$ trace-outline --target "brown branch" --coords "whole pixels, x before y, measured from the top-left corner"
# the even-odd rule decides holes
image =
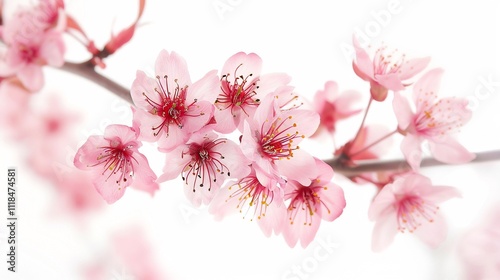
[[[347,177],[358,175],[362,173],[371,172],[398,170],[402,171],[411,169],[405,160],[374,161],[367,161],[359,163],[359,165],[352,167],[346,166],[337,158],[329,160],[325,160],[335,171],[335,172],[343,175]],[[476,163],[500,160],[500,150],[496,150],[492,151],[488,151],[476,153],[476,158],[468,163]],[[421,165],[422,168],[429,167],[447,165],[432,158],[426,158],[422,160]]]
[[[130,90],[100,74],[95,71],[95,67],[90,61],[82,63],[75,63],[67,62],[61,67],[58,69],[76,74],[108,90],[119,97],[132,104],[133,102],[130,94]]]

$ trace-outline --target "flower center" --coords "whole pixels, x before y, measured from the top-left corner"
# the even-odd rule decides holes
[[[299,146],[292,145],[294,139],[299,138],[305,138],[305,136],[300,134],[299,132],[295,130],[296,126],[296,123],[289,124],[288,122],[292,119],[292,116],[288,116],[286,119],[278,118],[272,123],[268,130],[264,132],[264,125],[262,126],[261,131],[261,155],[265,156],[272,160],[279,160],[284,158],[289,159],[293,156],[293,151],[299,149]]]
[[[230,176],[230,172],[226,165],[221,161],[226,158],[217,150],[217,146],[226,143],[226,139],[217,139],[217,140],[205,142],[201,144],[194,143],[189,145],[189,150],[182,153],[182,157],[186,156],[190,156],[191,160],[184,166],[183,171],[182,178],[186,185],[192,183],[194,193],[196,190],[195,186],[203,187],[208,184],[208,190],[211,191],[212,183],[216,183],[218,174]]]
[[[256,79],[249,81],[253,75],[252,73],[245,77],[242,75],[238,76],[237,72],[242,64],[240,64],[236,69],[234,75],[234,80],[230,81],[230,73],[226,74],[221,77],[221,89],[222,91],[217,98],[215,102],[216,107],[220,110],[230,109],[234,117],[236,117],[235,109],[240,108],[248,117],[248,113],[245,111],[245,107],[250,106],[257,106],[260,104],[260,100],[254,97],[258,94],[254,91],[260,87],[257,85],[258,79]]]
[[[119,185],[128,181],[127,176],[132,177],[134,173],[134,169],[133,167],[132,160],[136,161],[132,155],[131,146],[127,146],[125,147],[120,144],[118,144],[113,141],[110,147],[101,147],[102,151],[97,157],[97,163],[91,166],[103,165],[103,170],[102,175],[109,174],[105,181],[107,181],[111,176],[119,173],[120,175],[116,181],[116,183]]]
[[[159,76],[156,76],[159,88],[154,88],[154,92],[159,96],[159,102],[154,101],[154,99],[150,97],[143,91],[143,95],[147,103],[153,108],[148,111],[154,115],[160,116],[162,120],[160,124],[152,128],[154,136],[157,136],[164,128],[168,138],[170,125],[175,125],[182,129],[183,125],[183,121],[184,117],[195,117],[199,115],[189,115],[189,109],[197,102],[196,98],[191,104],[186,104],[187,91],[188,87],[186,86],[181,88],[175,79],[176,86],[173,92],[170,91],[168,83],[168,76],[164,75],[165,83],[165,88]],[[203,111],[200,115],[204,115]]]
[[[424,108],[415,121],[415,128],[418,132],[426,134],[430,136],[438,136],[455,132],[464,124],[464,120],[461,114],[458,113],[453,109],[452,98],[442,99],[431,105],[425,100],[422,107]],[[436,95],[431,92],[426,94]]]
[[[260,184],[259,180],[254,176],[249,176],[240,180],[238,183],[228,187],[229,191],[233,188],[237,188],[226,200],[227,203],[231,199],[237,198],[239,202],[237,206],[239,212],[244,214],[244,219],[252,207],[254,209],[252,218],[250,220],[251,222],[256,215],[259,220],[264,217],[265,217],[268,206],[272,203],[274,197],[274,193],[266,187]]]
[[[399,207],[397,210],[398,225],[398,229],[402,232],[408,231],[411,232],[415,231],[418,227],[422,225],[422,219],[432,223],[439,207],[431,203],[425,201],[419,197],[413,196],[408,196],[410,197],[405,197],[399,201]]]
[[[383,46],[378,48],[375,54],[374,59],[374,74],[382,74],[399,73],[401,66],[405,61],[405,54],[397,54],[397,50],[392,51],[391,53],[387,53],[387,46]]]
[[[292,199],[290,204],[288,208],[288,212],[290,224],[294,224],[296,218],[301,212],[304,217],[303,221],[304,221],[303,225],[307,225],[311,226],[313,219],[313,215],[318,212],[321,206],[328,212],[324,214],[330,214],[331,212],[327,205],[323,202],[318,194],[318,190],[321,189],[327,190],[327,187],[319,185],[320,181],[319,179],[314,180],[310,186],[303,186],[299,189],[294,191],[291,195],[292,195]]]

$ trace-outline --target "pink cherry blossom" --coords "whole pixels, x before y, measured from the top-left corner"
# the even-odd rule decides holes
[[[333,221],[341,215],[346,205],[343,190],[331,181],[333,174],[332,168],[321,160],[315,159],[315,172],[310,174],[311,184],[305,185],[293,180],[289,180],[284,189],[284,193],[285,200],[290,200],[287,212],[287,222],[283,229],[283,235],[287,243],[290,247],[294,247],[300,239],[301,246],[305,248],[313,240],[320,226],[321,220],[329,221]]]
[[[249,163],[243,155],[237,145],[230,140],[224,138],[220,138],[213,132],[194,134],[186,144],[178,146],[176,149],[166,153],[166,163],[158,182],[162,182],[177,178],[180,174],[185,184],[185,193],[189,200],[197,207],[203,204],[209,204],[216,192],[226,179],[233,178],[240,178],[249,172]]]
[[[394,182],[387,185],[382,189],[374,199],[370,206],[368,215],[371,220],[376,222],[373,232],[372,239],[372,249],[379,252],[389,246],[398,231],[403,233],[407,231],[416,235],[424,242],[432,247],[436,247],[445,239],[447,232],[446,225],[443,218],[439,212],[439,208],[438,204],[451,198],[460,196],[459,192],[453,187],[441,186],[433,186],[429,178],[415,173],[411,173],[407,175],[397,178]]]
[[[283,111],[279,110],[276,98],[272,95],[268,95],[257,109],[253,119],[250,119],[245,122],[241,143],[241,148],[245,156],[251,161],[259,179],[263,184],[267,184],[267,178],[280,177],[284,176],[287,179],[293,179],[305,184],[310,183],[310,178],[307,176],[315,170],[313,157],[306,152],[301,150],[298,144],[305,138],[313,134],[319,123],[319,116],[314,111],[298,109],[288,110]]]
[[[142,144],[137,139],[136,131],[129,127],[122,125],[111,125],[106,128],[103,136],[93,135],[80,147],[74,159],[75,166],[84,170],[90,170],[95,188],[108,203],[112,203],[123,196],[126,187],[131,186],[137,189],[148,192],[152,195],[159,187],[156,181],[157,177],[151,169],[145,156],[137,150]]]
[[[353,35],[353,43],[356,53],[356,58],[353,64],[354,73],[362,79],[370,83],[370,92],[373,99],[377,101],[385,101],[389,90],[396,91],[402,90],[409,85],[408,79],[412,78],[424,69],[430,61],[430,57],[413,59],[407,60],[405,54],[398,54],[397,51],[388,52],[387,47],[381,47],[377,49],[372,60],[366,51],[360,45],[356,37]]]
[[[415,83],[413,91],[413,99],[415,104],[416,110],[412,109],[407,99],[398,93],[395,94],[393,102],[394,111],[398,121],[400,131],[405,137],[401,145],[401,149],[406,159],[413,169],[418,169],[421,161],[421,145],[424,140],[428,141],[431,153],[438,160],[442,162],[455,164],[468,162],[476,157],[468,151],[452,137],[464,124],[470,120],[472,113],[467,107],[468,101],[464,98],[449,98],[437,99],[437,94],[443,70],[441,69],[432,69],[424,75]]]
[[[286,218],[286,208],[284,203],[282,190],[278,186],[278,182],[274,180],[268,180],[268,185],[263,185],[256,176],[255,170],[252,169],[250,173],[236,182],[232,181],[227,184],[228,186],[221,188],[215,196],[209,207],[209,213],[214,214],[217,219],[221,219],[230,214],[237,211],[243,215],[243,219],[247,218],[248,220],[257,222],[264,234],[268,237],[273,233],[280,234]]]
[[[233,131],[237,128],[241,128],[245,119],[253,117],[254,113],[264,96],[273,91],[280,86],[284,86],[290,82],[290,77],[285,74],[277,73],[273,74],[261,75],[262,61],[260,57],[254,53],[247,54],[243,52],[239,52],[228,59],[221,70],[220,92],[215,102],[216,109],[214,114],[217,122],[216,131],[223,133],[228,133]]]
[[[460,238],[459,242],[458,251],[464,271],[465,275],[463,279],[472,280],[480,279],[487,280],[500,279],[500,208],[498,202],[493,208],[488,210],[480,223],[470,229]]]
[[[319,130],[324,129],[331,134],[335,132],[336,124],[339,120],[348,118],[362,111],[359,109],[352,109],[353,106],[361,97],[360,93],[353,91],[345,91],[339,94],[338,84],[332,80],[325,83],[324,89],[317,92],[314,98],[314,107],[316,111],[320,116],[320,123]]]
[[[0,76],[7,76],[16,75],[26,88],[32,91],[37,91],[43,86],[44,78],[43,80],[42,66],[47,65],[58,67],[63,65],[65,48],[62,36],[62,29],[49,28],[50,23],[45,20],[53,20],[48,7],[58,10],[57,4],[50,1],[45,1],[40,4],[41,5],[31,9],[18,11],[13,17],[6,21],[2,31],[2,38],[6,45],[7,49],[2,60],[0,60]],[[51,6],[51,3],[57,6]]]
[[[57,204],[57,207],[61,207],[61,209],[56,209],[58,212],[63,211],[63,213],[80,214],[100,209],[105,204],[97,192],[95,192],[91,176],[87,172],[74,168],[65,167],[61,168],[55,172],[61,172],[55,183],[58,193],[60,199]]]
[[[32,112],[29,106],[31,94],[17,79],[8,78],[10,79],[5,79],[0,82],[0,125],[7,134],[14,139],[18,139],[24,137],[24,129],[26,121],[24,118]]]
[[[158,142],[159,149],[166,152],[174,149],[188,140],[191,134],[200,130],[212,119],[214,108],[212,103],[218,92],[218,79],[215,71],[211,71],[200,80],[192,84],[185,60],[175,52],[169,53],[163,49],[156,60],[156,79],[149,78],[143,71],[137,71],[137,75],[132,85],[131,93],[133,101],[138,108],[134,114],[134,120],[140,128],[141,134],[140,139],[149,142]]]
[[[118,272],[122,277],[118,279],[151,280],[163,280],[170,279],[165,273],[163,268],[159,265],[158,260],[155,256],[155,246],[153,246],[142,228],[136,225],[123,228],[118,231],[113,233],[108,243],[109,247],[105,249],[104,254],[94,256],[94,261],[86,265],[83,270],[82,279],[91,280],[103,280],[116,279]]]

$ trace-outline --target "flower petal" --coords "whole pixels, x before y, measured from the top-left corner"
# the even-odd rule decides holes
[[[414,114],[410,106],[408,99],[402,96],[399,92],[395,92],[394,94],[393,105],[393,109],[397,119],[399,129],[403,130],[403,131],[407,129],[409,127],[413,120]]]
[[[440,85],[441,78],[445,70],[438,68],[436,68],[431,70],[426,73],[414,84],[413,89],[413,98],[416,105],[417,114],[422,112],[428,107],[432,106],[437,98],[437,93],[439,89]]]
[[[378,219],[373,230],[372,235],[372,249],[375,253],[383,250],[389,246],[393,241],[394,238],[397,233],[398,223],[397,225],[396,213],[384,215]]]
[[[440,138],[439,142],[429,140],[429,147],[432,154],[436,159],[442,162],[452,164],[458,164],[465,163],[469,162],[477,156],[475,154],[470,152],[457,141],[449,136],[445,136],[447,137]]]
[[[412,134],[407,134],[403,140],[402,139],[401,147],[401,151],[402,151],[404,155],[406,160],[413,170],[417,170],[419,169],[422,158],[421,144],[422,140],[421,138]]]
[[[414,76],[423,70],[429,63],[431,59],[430,57],[425,57],[423,58],[418,58],[405,61],[401,66],[399,70],[400,74],[399,75],[401,80],[405,80],[410,78]]]

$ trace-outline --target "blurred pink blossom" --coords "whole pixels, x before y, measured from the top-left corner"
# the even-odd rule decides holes
[[[331,134],[335,132],[336,124],[339,120],[348,118],[362,111],[361,109],[354,109],[352,108],[361,97],[360,93],[352,90],[341,92],[340,94],[337,82],[332,81],[325,82],[324,90],[317,91],[314,97],[314,106],[315,110],[320,116],[320,123],[318,132],[322,129],[326,129],[327,132]]]

